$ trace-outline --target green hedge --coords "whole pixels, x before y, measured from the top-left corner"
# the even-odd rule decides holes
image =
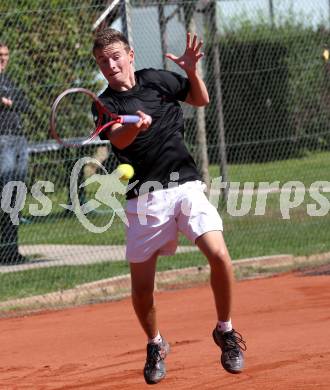
[[[289,23],[274,29],[266,24],[254,25],[244,22],[238,30],[226,32],[219,38],[219,47],[224,120],[228,158],[229,162],[242,162],[263,161],[286,158],[299,155],[308,150],[330,149],[330,88],[330,65],[324,63],[322,56],[323,50],[330,37],[330,32],[322,27],[316,30],[297,24]],[[208,135],[209,149],[213,151],[217,144],[218,124],[215,120],[216,102],[213,98],[208,108]],[[214,65],[210,59],[207,64],[207,77],[209,90],[214,98]],[[216,162],[218,153],[212,153],[211,162]],[[208,46],[207,50],[210,54],[212,48]]]

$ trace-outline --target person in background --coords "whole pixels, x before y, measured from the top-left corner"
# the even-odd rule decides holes
[[[16,86],[9,76],[5,73],[9,60],[9,48],[4,42],[0,42],[0,192],[3,203],[6,195],[11,196],[10,203],[12,208],[16,198],[17,187],[12,191],[3,191],[7,183],[11,181],[25,181],[28,164],[28,143],[23,131],[21,120],[21,114],[27,111],[29,106],[27,100],[23,91]],[[0,212],[0,264],[4,265],[25,263],[27,259],[19,253],[18,246],[18,225],[12,221],[9,213],[4,211],[2,206]]]

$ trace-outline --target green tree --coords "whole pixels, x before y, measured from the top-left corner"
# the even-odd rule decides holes
[[[1,1],[0,10],[0,23],[1,39],[7,43],[11,51],[11,61],[8,69],[11,76],[19,86],[25,90],[31,105],[31,110],[24,120],[24,128],[30,142],[49,139],[49,118],[51,105],[57,95],[66,88],[79,85],[94,90],[98,88],[98,82],[96,78],[96,68],[91,54],[92,32],[92,25],[104,7],[100,1],[80,0],[81,1],[52,0],[47,2],[40,0],[18,0],[14,2],[10,0]]]

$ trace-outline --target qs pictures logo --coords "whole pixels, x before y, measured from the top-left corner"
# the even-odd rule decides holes
[[[132,188],[136,185],[137,181],[134,182],[128,185],[124,184],[120,179],[122,175],[118,170],[114,170],[110,175],[104,166],[99,161],[94,158],[89,157],[85,157],[78,160],[75,164],[71,172],[70,179],[70,195],[71,205],[67,205],[61,204],[62,207],[71,211],[74,212],[80,223],[89,231],[95,233],[102,233],[110,228],[116,215],[120,218],[123,223],[127,226],[128,222],[126,215],[121,203],[116,197],[116,195],[124,195]],[[87,214],[96,210],[103,205],[108,206],[111,210],[111,216],[109,222],[105,225],[100,227],[91,222],[87,216]],[[89,200],[83,204],[80,203],[79,194],[79,189],[87,186],[93,183],[98,183],[98,188],[95,193],[95,198]],[[79,184],[79,177],[81,177],[81,172],[86,164],[92,164],[100,167],[104,174],[94,174],[88,178],[81,184]]]

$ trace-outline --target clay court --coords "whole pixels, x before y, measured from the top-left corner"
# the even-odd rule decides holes
[[[168,375],[164,381],[157,385],[159,389],[233,389],[238,390],[267,389],[330,389],[330,276],[326,271],[320,274],[311,272],[301,273],[296,272],[268,278],[241,281],[236,284],[236,297],[234,311],[234,324],[247,340],[246,369],[241,375],[232,375],[225,372],[219,364],[219,353],[210,336],[215,323],[211,289],[206,285],[173,291],[157,293],[161,330],[171,343],[172,351],[167,360]],[[129,298],[120,301],[38,314],[16,318],[7,318],[0,320],[0,389],[12,390],[21,389],[46,390],[89,389],[147,389],[142,374],[145,356],[145,339],[135,317]]]

